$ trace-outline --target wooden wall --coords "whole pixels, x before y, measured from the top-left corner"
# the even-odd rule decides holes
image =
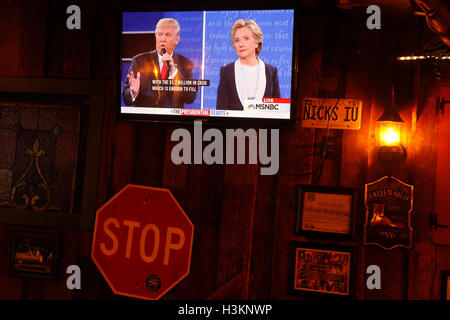
[[[117,1],[12,1],[0,0],[0,76],[91,79],[107,81],[107,86],[101,164],[97,203],[99,207],[128,183],[169,188],[195,225],[195,232],[190,275],[166,295],[163,299],[303,299],[289,293],[290,245],[292,241],[315,242],[352,246],[355,252],[354,298],[359,299],[439,299],[440,290],[440,270],[450,269],[450,248],[432,244],[427,215],[433,210],[438,118],[434,110],[434,102],[445,82],[434,80],[426,70],[417,66],[399,66],[394,57],[405,50],[420,47],[424,26],[413,18],[404,25],[387,21],[381,30],[371,32],[365,28],[364,12],[360,10],[319,13],[305,10],[301,20],[299,97],[319,97],[354,98],[363,100],[361,131],[329,130],[340,146],[340,157],[335,160],[324,160],[321,176],[306,174],[316,169],[321,155],[314,155],[314,144],[326,134],[326,130],[301,128],[298,121],[295,126],[280,128],[280,170],[276,176],[260,176],[258,165],[174,165],[169,158],[174,143],[170,141],[171,132],[179,126],[148,123],[115,122],[115,106],[118,52]],[[358,208],[356,241],[314,240],[294,235],[296,208],[295,185],[300,183],[359,188],[363,192],[364,184],[385,175],[393,173],[404,181],[415,185],[413,222],[414,241],[412,250],[396,249],[388,251],[362,246],[363,208]],[[0,228],[0,247],[4,256],[0,261],[0,299],[126,299],[113,294],[90,258],[91,233],[63,230],[62,249],[58,282],[12,277],[7,274],[10,231],[16,226],[2,224]],[[403,91],[400,112],[409,129],[408,159],[395,167],[385,167],[376,156],[374,137],[374,121],[381,115],[385,102],[389,103],[390,86],[394,81]],[[82,31],[72,31],[65,29],[66,7],[75,3],[82,7]],[[72,292],[65,287],[66,269],[71,263],[80,265],[82,272],[82,290]],[[382,290],[369,291],[366,287],[366,267],[372,264],[380,265],[382,273]],[[182,125],[191,131],[192,126]]]

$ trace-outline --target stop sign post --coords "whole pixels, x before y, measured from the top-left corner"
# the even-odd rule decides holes
[[[167,292],[189,274],[194,228],[191,222],[168,189],[133,185],[127,185],[97,211],[96,216],[92,246],[91,257],[114,293],[141,299],[155,300],[159,299]]]

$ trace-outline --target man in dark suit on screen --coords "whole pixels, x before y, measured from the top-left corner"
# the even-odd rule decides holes
[[[162,91],[152,89],[157,85],[151,81],[164,79],[183,80],[192,79],[193,75],[192,71],[193,67],[192,61],[185,57],[174,52],[174,49],[180,40],[180,28],[179,24],[175,19],[167,18],[160,19],[156,26],[156,50],[150,52],[142,53],[133,57],[124,86],[122,94],[125,105],[140,107],[179,108],[183,108],[185,103],[190,105],[195,99],[196,93],[182,90]]]

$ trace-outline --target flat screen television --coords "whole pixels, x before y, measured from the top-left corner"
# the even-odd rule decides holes
[[[121,11],[120,72],[120,89],[118,120],[191,121],[199,119],[215,122],[242,123],[292,123],[297,92],[298,64],[295,32],[296,28],[295,9],[273,9],[269,10],[217,10],[195,11]]]

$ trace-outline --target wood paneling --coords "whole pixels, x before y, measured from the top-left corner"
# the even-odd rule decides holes
[[[274,231],[274,239],[270,298],[279,299],[295,299],[287,294],[290,287],[289,274],[292,261],[289,260],[289,243],[293,240],[301,240],[293,236],[295,230],[296,212],[297,208],[295,186],[301,183],[307,184],[311,182],[312,174],[317,168],[317,161],[313,162],[315,134],[314,129],[305,129],[297,125],[296,127],[282,130],[280,140],[280,169],[278,174],[276,199]],[[296,119],[301,119],[301,97],[316,97],[319,91],[322,71],[322,53],[324,33],[324,20],[317,17],[303,19],[300,37],[300,60],[302,64],[299,81],[299,98]]]
[[[450,149],[447,142],[448,137],[450,137],[450,117],[448,112],[450,103],[450,87],[443,87],[441,91],[435,100],[446,101],[443,112],[439,114],[439,122],[438,126],[439,130],[439,137],[437,151],[436,187],[435,188],[435,204],[434,211],[436,214],[437,219],[436,224],[441,226],[436,228],[433,233],[433,239],[436,244],[450,245],[450,211],[447,204],[447,201],[450,197],[450,192],[447,184],[450,179],[450,171],[448,168],[448,160],[450,157]]]
[[[248,299],[248,286],[250,275],[250,264],[252,252],[253,228],[255,213],[256,188],[258,179],[258,167],[254,165],[238,166],[240,165],[227,165],[225,171],[223,193],[223,204],[222,208],[220,238],[218,247],[219,251],[217,274],[217,283],[219,287],[226,285],[232,279],[242,273],[242,290],[236,298],[241,299]]]
[[[18,72],[18,76],[41,77],[44,75],[44,64],[46,40],[46,19],[42,18],[46,16],[48,9],[46,0],[41,0],[39,1],[24,1],[22,4],[22,12],[21,17],[22,26],[20,36]]]
[[[68,1],[43,0],[39,1],[0,1],[0,75],[59,78],[106,79],[104,130],[97,207],[101,206],[128,183],[169,188],[195,226],[194,242],[190,275],[166,295],[163,299],[305,299],[290,293],[289,273],[291,266],[289,244],[293,241],[354,246],[355,252],[354,299],[438,299],[440,294],[440,272],[450,268],[450,248],[433,244],[427,216],[433,210],[436,169],[438,116],[434,113],[435,96],[446,82],[433,80],[424,70],[396,65],[395,57],[406,50],[417,48],[421,29],[414,24],[407,26],[387,22],[381,31],[370,31],[365,28],[365,12],[360,10],[316,12],[304,9],[300,21],[300,71],[296,125],[280,128],[280,168],[277,176],[260,176],[258,165],[173,165],[170,154],[175,142],[171,142],[171,133],[180,126],[148,123],[117,122],[115,118],[117,93],[118,19],[119,1],[78,1],[82,11],[82,30],[67,30],[66,25]],[[360,206],[357,213],[355,241],[337,242],[327,239],[318,240],[295,236],[296,200],[295,186],[300,183],[359,188],[363,192],[364,184],[387,174],[393,174],[404,181],[415,185],[413,222],[414,230],[414,244],[412,250],[397,249],[385,251],[373,246],[362,246],[362,226],[365,214],[360,195]],[[12,228],[21,226],[0,225],[0,247],[4,255],[0,262],[0,299],[128,299],[114,295],[90,258],[92,232],[62,231],[61,254],[58,280],[54,282],[16,277],[8,275],[9,234]],[[328,130],[328,134],[336,138],[341,153],[337,160],[322,159],[317,147],[327,130],[300,128],[301,102],[304,97],[354,98],[363,100],[361,129],[357,131]],[[386,103],[390,103],[390,89],[393,82],[401,89],[399,110],[409,129],[408,154],[407,160],[397,166],[386,166],[377,159],[374,132],[374,126]],[[82,290],[72,292],[66,288],[66,267],[72,264],[80,265],[82,272]],[[379,264],[382,274],[382,290],[368,290],[365,286],[367,265]],[[182,125],[192,132],[192,125]]]
[[[252,251],[250,266],[250,276],[248,285],[249,287],[248,298],[252,300],[256,299],[263,300],[270,296],[270,285],[272,265],[272,259],[274,244],[273,228],[275,220],[275,203],[272,199],[277,192],[277,176],[259,176],[258,181],[255,208],[255,215],[253,221],[253,228]]]

